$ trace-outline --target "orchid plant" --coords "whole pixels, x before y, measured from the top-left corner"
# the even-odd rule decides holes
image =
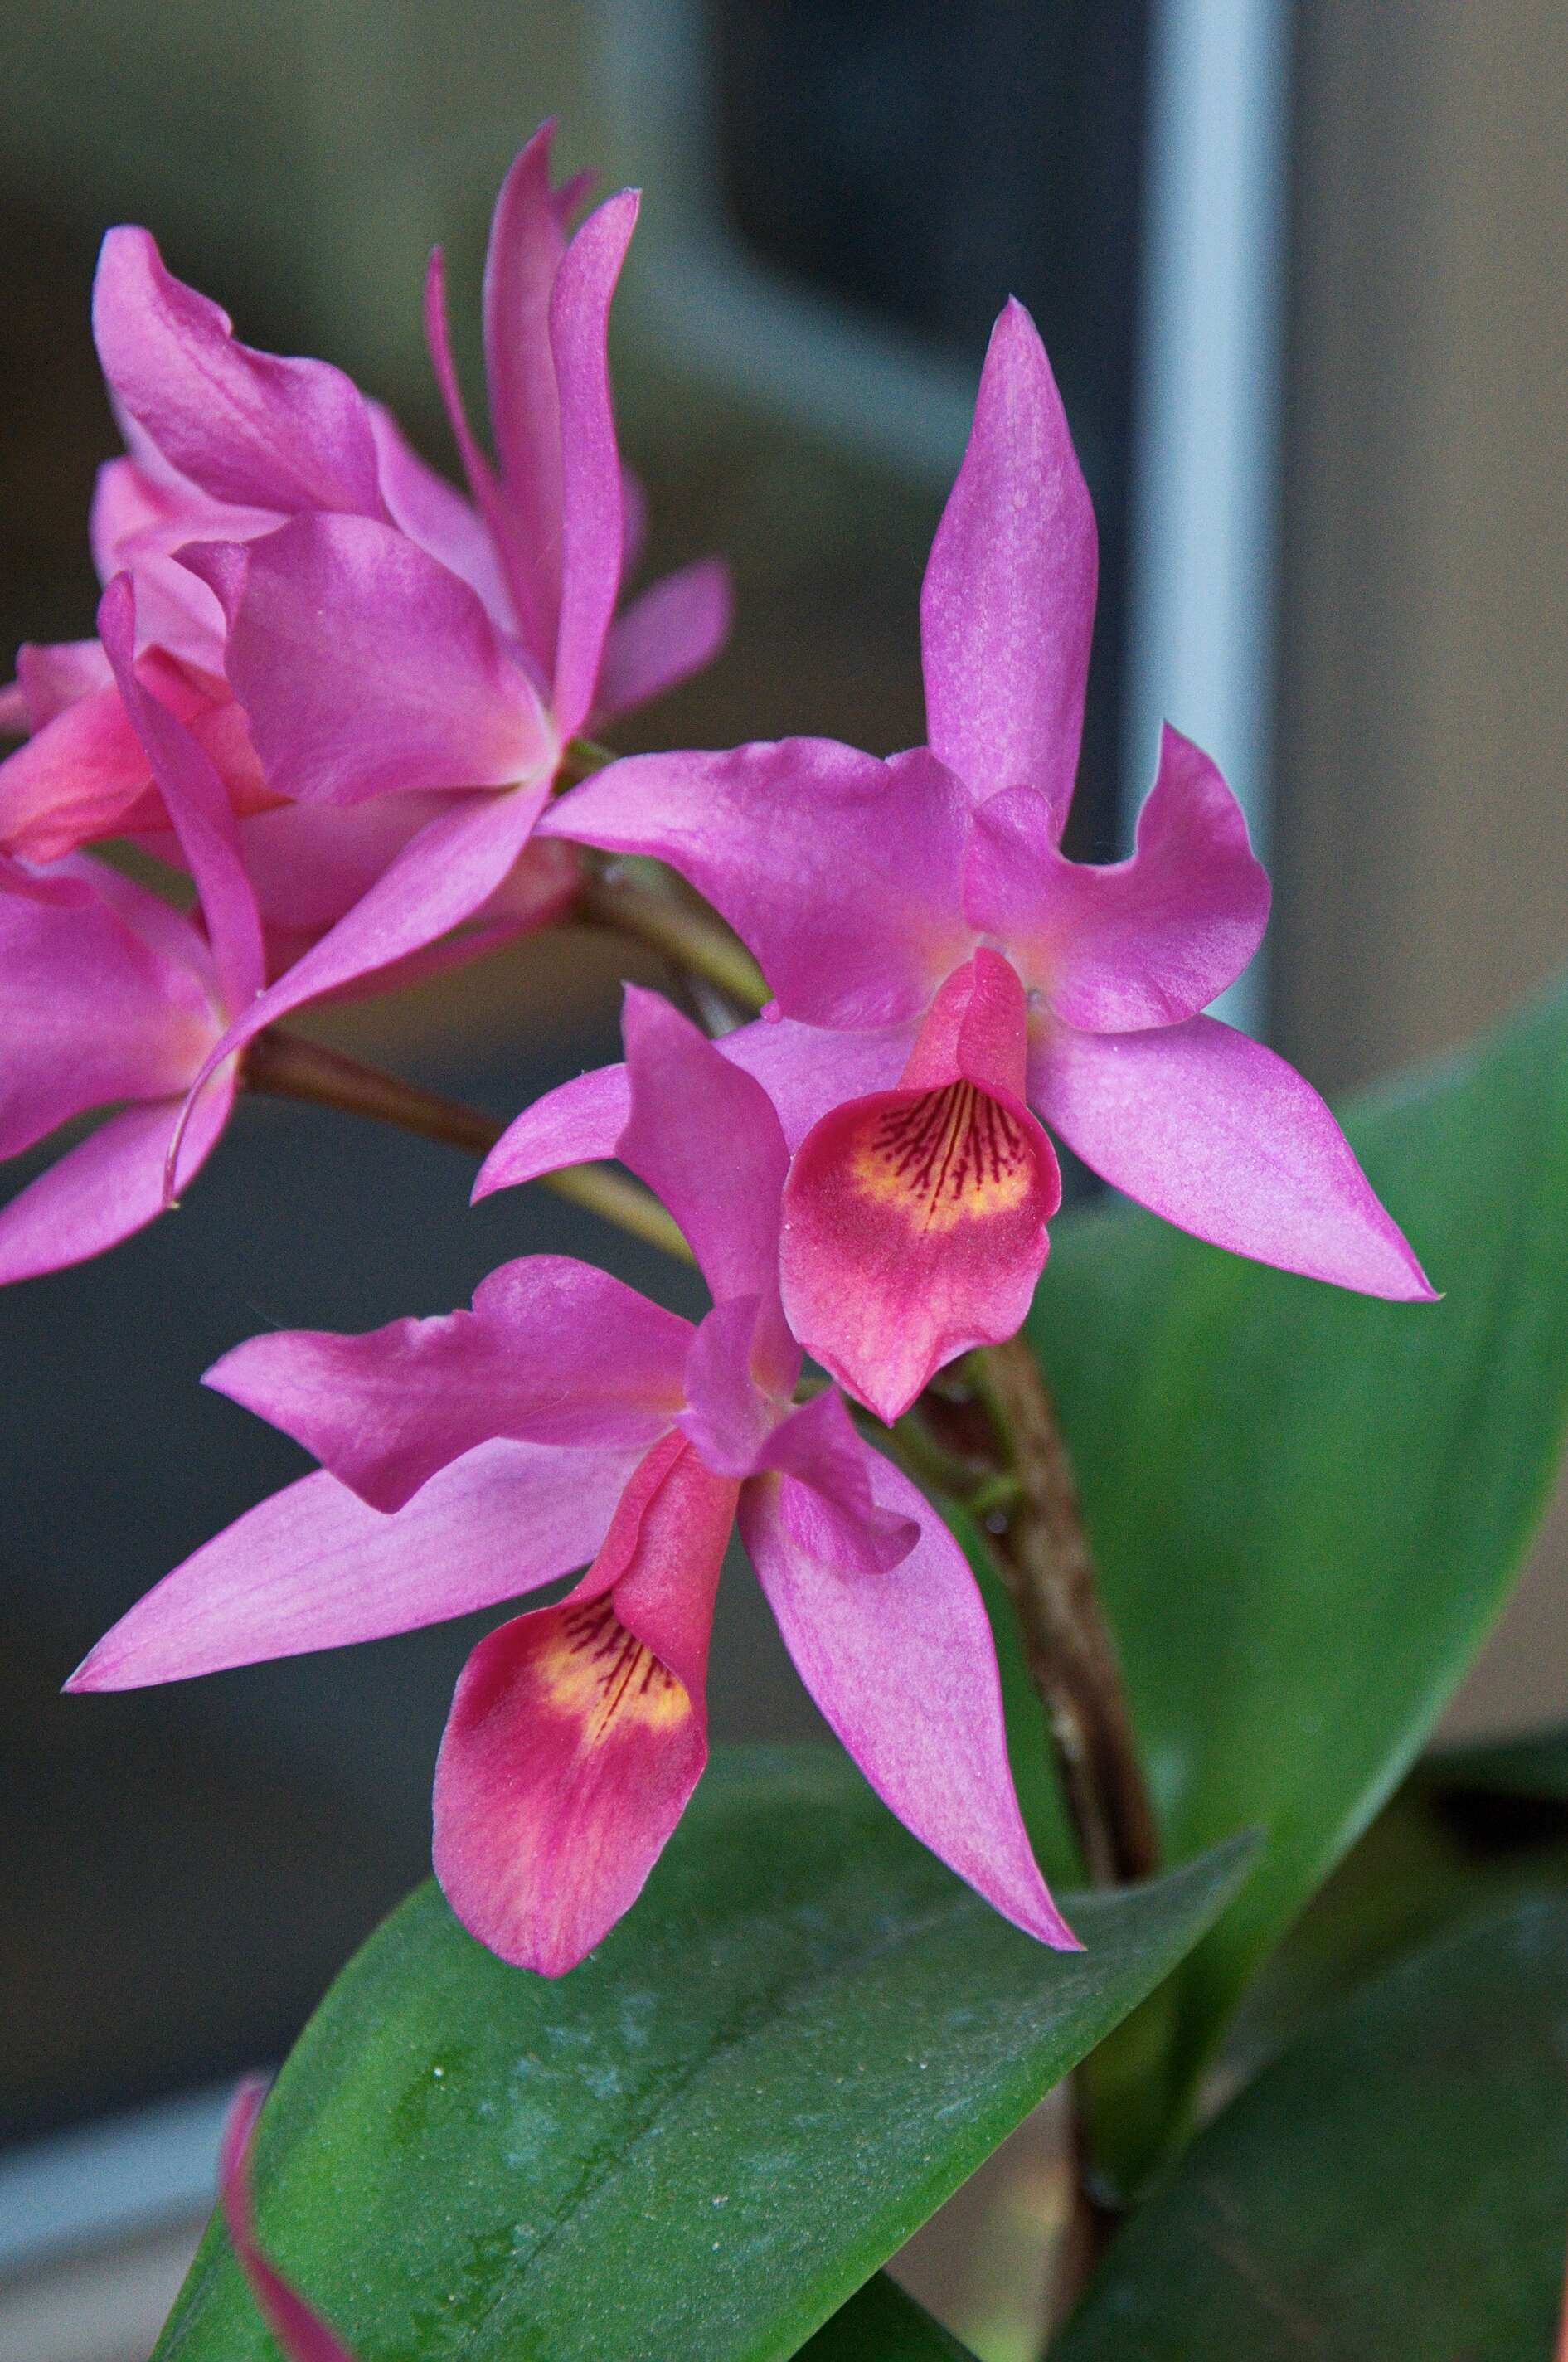
[[[167,269],[146,231],[114,230],[94,298],[98,348],[127,453],[102,470],[90,527],[104,587],[94,639],[23,649],[3,717],[23,742],[0,764],[0,1145],[7,1155],[102,1116],[0,1211],[0,1278],[19,1281],[116,1246],[190,1187],[248,1092],[271,1091],[396,1122],[483,1156],[474,1195],[545,1180],[696,1265],[712,1308],[694,1326],[607,1271],[554,1254],[493,1272],[470,1306],[363,1335],[293,1330],[236,1342],[207,1382],[303,1443],[319,1470],[262,1501],[133,1604],[69,1680],[78,1694],[218,1672],[565,1590],[501,1623],[473,1650],[433,1770],[435,1884],[345,1971],[286,2069],[258,2130],[248,2089],[226,2141],[222,2213],[160,2354],[322,2356],[935,2355],[960,2350],[878,2267],[1071,2070],[1075,2124],[1053,2284],[1066,2356],[1275,2353],[1246,2290],[1298,2274],[1324,2352],[1401,2345],[1313,2279],[1313,2236],[1419,2281],[1431,2255],[1326,2186],[1307,2223],[1288,2197],[1320,2155],[1343,2158],[1345,2083],[1290,2058],[1264,2069],[1185,2158],[1208,2068],[1268,1958],[1418,1748],[1518,1563],[1552,1463],[1568,1396],[1568,1014],[1552,1003],[1497,1043],[1342,1128],[1282,1057],[1205,1012],[1253,957],[1270,888],[1214,761],[1167,728],[1131,856],[1070,860],[1061,844],[1077,765],[1096,589],[1096,523],[1044,346],[1009,303],[919,602],[928,743],[886,758],[813,737],[723,751],[613,755],[596,735],[717,654],[729,624],[724,571],[704,561],[625,602],[643,536],[641,498],[617,450],[605,343],[611,300],[637,217],[624,191],[586,212],[583,182],[553,184],[547,125],[508,174],[493,218],[482,300],[491,452],[469,427],[447,342],[442,262],[425,292],[432,363],[467,490],[415,457],[391,415],[328,364],[255,351]],[[506,1128],[287,1028],[305,1006],[388,991],[528,932],[588,918],[661,954],[697,1024],[671,1001],[628,987],[623,1064],[563,1080]],[[734,1530],[806,1689],[845,1752],[724,1749],[708,1763],[705,1685],[713,1604]],[[1293,2070],[1305,2098],[1234,2196],[1240,2257],[1160,2244],[1234,2116]],[[1132,1204],[1059,1220],[1054,1134]],[[1545,2321],[1557,2247],[1520,2250],[1510,2301]],[[1407,2170],[1364,2125],[1366,2189]]]

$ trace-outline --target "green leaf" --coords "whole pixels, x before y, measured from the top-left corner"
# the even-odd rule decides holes
[[[1447,1297],[1439,1305],[1387,1305],[1224,1255],[1130,1208],[1105,1209],[1063,1225],[1037,1298],[1031,1330],[1059,1402],[1170,1853],[1181,1860],[1241,1825],[1265,1830],[1266,1855],[1239,1901],[1150,2012],[1095,2063],[1099,2133],[1113,2167],[1134,2180],[1181,2130],[1198,2076],[1246,1979],[1397,1782],[1492,1621],[1534,1528],[1558,1452],[1568,1388],[1568,997],[1561,993],[1468,1056],[1347,1111],[1347,1128],[1373,1181]]]
[[[1468,1922],[1495,1915],[1529,1894],[1568,1894],[1568,1798],[1561,1791],[1563,1749],[1559,1739],[1450,1749],[1422,1759],[1387,1805],[1379,1813],[1252,1981],[1227,2038],[1220,2072],[1240,2081],[1327,2004],[1408,1952]]]
[[[1068,2070],[1176,1964],[1236,1887],[1252,1849],[1231,1846],[1144,1889],[1075,1901],[1083,1954],[1052,1954],[1003,1921],[906,1836],[835,1751],[732,1750],[715,1764],[635,1907],[584,1965],[554,1983],[504,1966],[462,1933],[434,1887],[419,1891],[348,1966],[295,2049],[263,2116],[256,2148],[260,2227],[282,2265],[367,2362],[575,2362],[635,2354],[639,2362],[788,2356],[903,2242]],[[220,2235],[209,2234],[158,2351],[161,2362],[259,2362],[270,2347]]]
[[[878,2273],[800,2350],[803,2362],[977,2362],[973,2353],[884,2274]]]
[[[1173,2179],[1121,2233],[1052,2362],[1301,2361],[1418,2362],[1462,2355],[1466,2362],[1516,2362],[1552,2352],[1568,2225],[1568,1904],[1539,1902],[1419,1956],[1357,1996],[1263,2074],[1197,2141]]]

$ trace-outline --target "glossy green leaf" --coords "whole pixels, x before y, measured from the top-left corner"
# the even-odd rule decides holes
[[[1241,1261],[1121,1207],[1061,1225],[1031,1327],[1068,1433],[1162,1820],[1174,1858],[1189,1856],[1240,1825],[1264,1828],[1267,1853],[1242,1897],[1159,2001],[1095,2063],[1099,2132],[1119,2170],[1133,2180],[1181,2126],[1199,2072],[1248,1976],[1390,1790],[1481,1640],[1519,1562],[1556,1461],[1568,1393],[1568,998],[1561,993],[1473,1054],[1347,1110],[1347,1127],[1371,1177],[1446,1296],[1439,1305],[1386,1305]]]
[[[1245,2076],[1328,2003],[1439,1935],[1499,1913],[1528,1895],[1568,1896],[1568,1797],[1562,1791],[1564,1749],[1560,1738],[1452,1749],[1423,1759],[1342,1860],[1248,1988],[1226,2041],[1220,2069],[1228,2078]]]
[[[1540,1902],[1418,1956],[1353,1999],[1264,2072],[1198,2140],[1174,2177],[1121,2234],[1052,2362],[1302,2362],[1524,2361],[1553,2351],[1568,2221],[1568,1904]]]
[[[976,2362],[975,2355],[885,2274],[878,2273],[800,2350],[803,2362]]]
[[[295,2049],[260,2123],[256,2160],[261,2230],[286,2270],[368,2362],[687,2361],[789,2356],[892,2253],[1065,2073],[1178,1961],[1236,1887],[1253,1849],[1230,1846],[1149,1887],[1074,1904],[1085,1952],[1053,1955],[999,1918],[900,1830],[836,1751],[734,1750],[715,1763],[639,1903],[586,1964],[554,1983],[504,1966],[462,1933],[434,1888],[421,1889],[348,1966]],[[209,2235],[158,2351],[162,2362],[259,2362],[270,2350],[221,2236]]]

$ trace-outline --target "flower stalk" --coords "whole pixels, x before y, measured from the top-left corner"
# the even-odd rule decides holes
[[[256,1092],[333,1106],[454,1145],[482,1158],[495,1144],[506,1127],[482,1112],[299,1036],[273,1028],[258,1036],[247,1050],[243,1070],[245,1087]],[[649,1192],[635,1180],[599,1164],[581,1164],[538,1176],[558,1194],[688,1264],[691,1253],[677,1226]]]

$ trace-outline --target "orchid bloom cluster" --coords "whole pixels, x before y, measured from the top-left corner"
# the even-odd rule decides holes
[[[428,341],[469,490],[464,497],[418,461],[389,416],[332,367],[248,349],[215,306],[170,276],[145,231],[110,233],[94,297],[97,342],[128,447],[101,476],[92,536],[105,584],[94,642],[24,649],[5,712],[28,736],[0,767],[0,1120],[8,1154],[91,1110],[115,1109],[0,1212],[0,1275],[14,1280],[99,1253],[154,1217],[209,1153],[246,1079],[248,1044],[304,1003],[381,990],[572,913],[587,863],[606,854],[653,856],[708,900],[755,955],[773,999],[714,1041],[657,995],[627,991],[624,1064],[568,1082],[520,1115],[483,1166],[478,1195],[589,1161],[618,1159],[678,1224],[712,1297],[695,1326],[581,1262],[533,1255],[492,1272],[468,1308],[357,1336],[284,1332],[238,1345],[208,1381],[303,1442],[321,1465],[207,1543],[129,1611],[72,1677],[76,1691],[125,1688],[374,1638],[509,1601],[586,1568],[564,1597],[506,1620],[476,1648],[458,1682],[435,1776],[435,1868],[458,1916],[503,1959],[552,1976],[580,1961],[633,1903],[703,1770],[709,1628],[733,1529],[820,1711],[893,1812],[998,1910],[1051,1947],[1075,1943],[1036,1867],[1011,1786],[991,1634],[972,1572],[940,1516],[866,1427],[898,1420],[946,1363],[1018,1330],[1041,1275],[1062,1189],[1047,1126],[1104,1178],[1174,1223],[1237,1253],[1387,1298],[1432,1293],[1320,1098],[1277,1056],[1204,1012],[1256,950],[1269,898],[1240,809],[1208,756],[1167,730],[1131,859],[1090,867],[1060,851],[1077,758],[1095,591],[1095,522],[1043,345],[1016,303],[992,334],[967,451],[934,541],[920,605],[929,744],[885,760],[820,738],[613,760],[572,788],[568,746],[709,659],[727,624],[723,571],[702,563],[622,604],[641,537],[637,496],[617,454],[605,352],[607,314],[638,204],[624,191],[573,225],[584,189],[551,187],[547,126],[512,167],[495,214],[482,297],[493,458],[468,425],[447,348],[439,255],[427,281]],[[170,897],[102,856],[126,842],[191,889]]]

